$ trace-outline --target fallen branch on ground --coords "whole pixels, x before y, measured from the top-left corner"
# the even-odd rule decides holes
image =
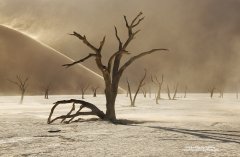
[[[105,116],[104,112],[103,112],[94,105],[88,102],[81,100],[71,99],[69,100],[64,100],[58,101],[54,103],[55,105],[53,106],[49,115],[47,123],[50,124],[59,119],[62,119],[61,123],[62,121],[63,123],[66,119],[70,118],[71,119],[66,122],[69,123],[76,117],[82,115],[95,115],[104,120]],[[73,105],[70,111],[65,115],[59,116],[53,119],[51,119],[54,111],[57,106],[61,104],[70,104],[68,103],[73,103]],[[81,104],[81,105],[77,112],[73,113],[73,112],[75,109],[75,104]],[[90,112],[80,112],[83,108],[87,108],[91,110]]]

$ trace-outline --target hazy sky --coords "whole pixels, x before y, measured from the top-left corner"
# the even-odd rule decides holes
[[[133,82],[138,80],[138,77],[143,74],[143,69],[147,68],[149,72],[158,75],[165,74],[167,83],[173,85],[178,82],[183,86],[187,84],[194,89],[205,89],[209,86],[215,84],[218,88],[229,87],[234,89],[236,85],[240,83],[240,76],[238,71],[240,67],[240,35],[240,0],[130,0],[35,0],[0,0],[0,23],[7,25],[31,35],[74,59],[78,59],[85,56],[91,51],[76,39],[68,35],[66,35],[74,30],[87,36],[94,44],[98,44],[103,36],[107,36],[106,44],[104,48],[104,55],[108,56],[117,49],[117,42],[114,36],[114,24],[118,27],[121,34],[121,38],[125,39],[127,33],[124,24],[123,15],[127,15],[129,19],[132,18],[140,11],[144,12],[145,19],[139,27],[142,31],[137,37],[129,48],[132,53],[136,53],[154,48],[167,48],[171,51],[167,54],[155,54],[140,60],[131,66],[127,72]],[[84,64],[97,71],[92,61]]]

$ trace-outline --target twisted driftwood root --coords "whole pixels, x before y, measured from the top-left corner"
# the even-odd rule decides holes
[[[69,120],[65,122],[68,123],[69,123],[76,117],[82,115],[95,115],[104,120],[105,116],[104,112],[103,112],[94,105],[88,102],[81,100],[71,99],[69,100],[64,100],[58,101],[54,103],[55,105],[53,106],[49,115],[47,123],[50,124],[59,119],[63,119],[61,121],[61,123],[65,121],[65,120],[69,118]],[[70,104],[68,103],[73,103],[71,110],[65,115],[60,116],[53,119],[51,119],[54,111],[57,106],[61,104]],[[80,108],[74,113],[72,112],[75,111],[75,104],[81,104]],[[80,112],[83,108],[87,108],[91,110],[91,112]]]

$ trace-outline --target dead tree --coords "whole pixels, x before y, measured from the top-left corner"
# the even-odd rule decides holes
[[[236,91],[236,99],[238,99],[239,95],[238,88]]]
[[[178,88],[178,83],[177,83],[174,89],[174,94],[172,100],[176,100]]]
[[[93,97],[96,97],[97,95],[97,89],[100,87],[93,87],[91,88],[93,93]]]
[[[185,86],[184,93],[184,98],[188,97],[187,96],[187,92],[188,88],[189,87]]]
[[[214,92],[216,89],[214,86],[212,88],[211,86],[208,90],[209,94],[210,92],[210,97],[213,98]]]
[[[149,98],[151,98],[152,91],[151,90],[151,86],[149,84]]]
[[[160,82],[159,80],[156,75],[153,79],[153,76],[151,76],[151,79],[154,84],[157,85],[158,89],[157,92],[156,97],[155,101],[156,99],[156,104],[160,103],[158,102],[161,97],[161,91],[164,79],[164,75],[162,75],[161,80]]]
[[[48,83],[47,86],[44,87],[44,98],[47,99],[49,98],[49,92],[51,85],[51,83]]]
[[[224,90],[222,89],[220,90],[219,91],[219,97],[222,98],[223,98],[224,92]]]
[[[171,95],[170,90],[168,84],[167,86],[167,91],[169,100],[173,99],[171,97]]]
[[[119,36],[117,27],[114,27],[115,33],[116,38],[118,42],[118,50],[112,54],[108,61],[106,65],[103,64],[102,59],[103,55],[102,50],[106,39],[104,36],[98,47],[94,45],[89,41],[85,35],[82,35],[74,31],[71,35],[76,37],[84,43],[88,47],[94,52],[89,54],[89,55],[79,60],[72,63],[62,65],[65,67],[70,67],[79,63],[81,63],[91,58],[94,58],[97,66],[100,71],[101,71],[105,84],[106,109],[105,119],[111,121],[115,121],[116,119],[115,107],[115,103],[118,92],[119,82],[123,73],[132,63],[141,58],[147,55],[149,55],[155,52],[166,51],[168,49],[160,48],[154,49],[147,51],[141,52],[135,56],[131,56],[126,62],[121,64],[122,56],[132,54],[127,51],[128,47],[133,40],[140,31],[134,29],[145,19],[142,16],[142,11],[130,22],[125,15],[124,17],[125,23],[127,30],[128,34],[127,39],[123,42]]]
[[[16,81],[11,80],[9,79],[8,81],[16,85],[17,87],[18,85],[18,87],[21,92],[21,98],[19,103],[22,104],[23,102],[24,97],[26,90],[28,86],[27,82],[28,82],[29,79],[27,78],[24,79],[19,75],[16,76]]]
[[[142,88],[141,90],[144,97],[145,99],[147,95],[147,92],[145,88]]]
[[[168,85],[167,84],[167,88],[168,96],[169,100],[176,100],[177,93],[178,89],[178,83],[177,83],[174,88],[174,92],[173,97],[171,97],[171,93]]]
[[[135,107],[135,102],[138,94],[141,88],[145,85],[144,81],[146,77],[146,73],[147,73],[145,69],[145,73],[143,77],[139,82],[137,89],[133,98],[132,97],[132,93],[130,84],[128,80],[127,78],[127,80],[128,90],[130,98],[131,103],[131,107]]]
[[[85,99],[84,94],[85,96],[85,93],[89,87],[88,83],[87,85],[81,85],[80,89],[81,87],[81,91],[82,99]]]

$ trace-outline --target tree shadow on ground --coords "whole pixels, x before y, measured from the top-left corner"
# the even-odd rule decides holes
[[[232,131],[218,130],[193,130],[189,129],[175,128],[166,127],[152,126],[147,126],[150,128],[159,129],[159,130],[175,132],[176,133],[180,133],[195,136],[202,139],[206,139],[217,140],[223,142],[230,142],[240,144],[240,132],[236,131]]]
[[[152,121],[141,121],[133,120],[123,119],[119,119],[113,122],[110,122],[110,121],[97,118],[92,118],[88,119],[78,118],[78,119],[71,122],[71,123],[84,122],[90,122],[103,121],[108,122],[112,124],[119,125],[128,125],[141,124],[148,123]]]

